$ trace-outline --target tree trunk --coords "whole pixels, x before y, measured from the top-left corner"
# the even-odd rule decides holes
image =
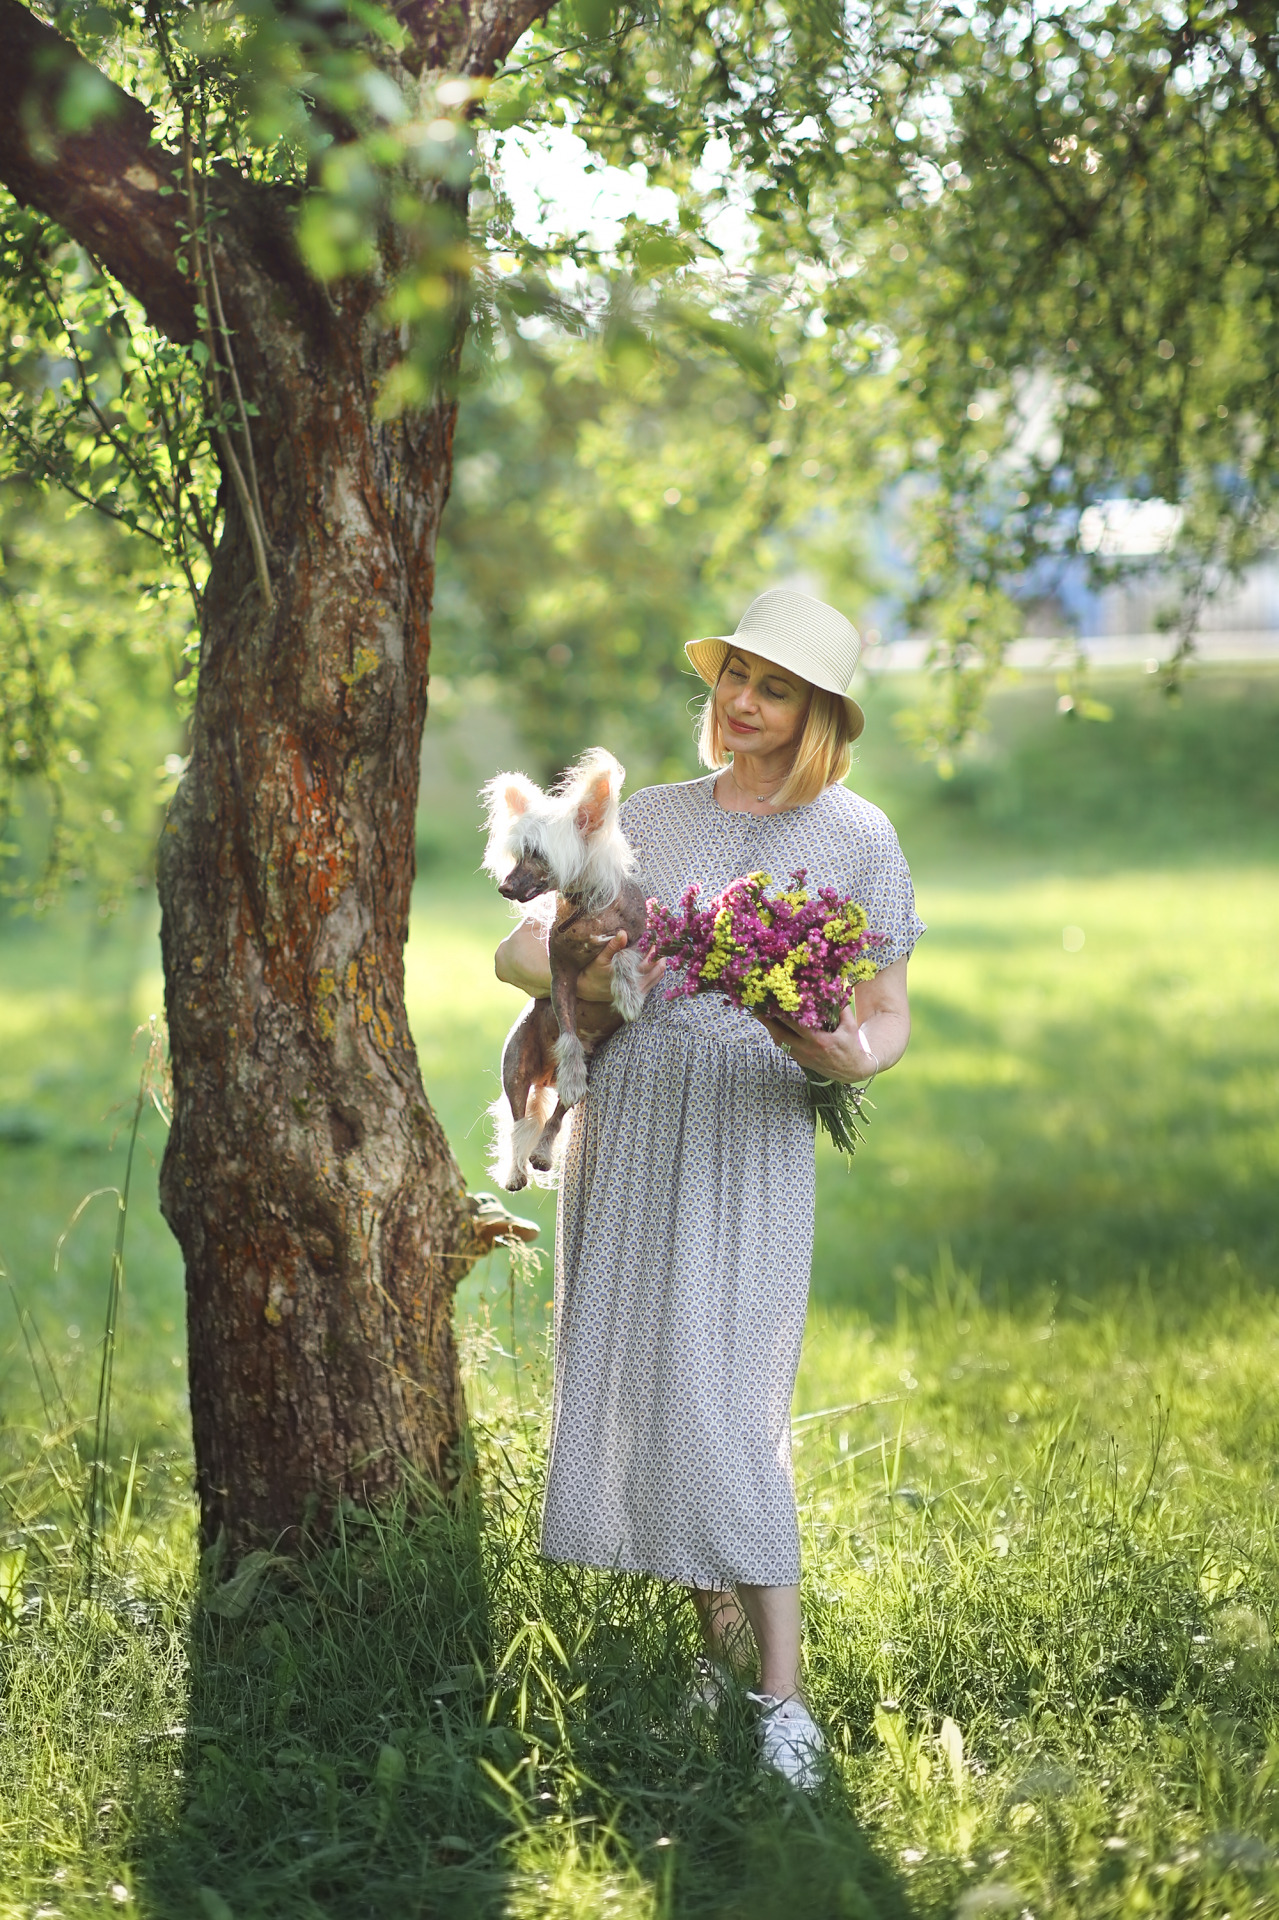
[[[341,1497],[370,1500],[419,1474],[448,1483],[464,1415],[450,1317],[456,1284],[503,1230],[535,1230],[470,1196],[422,1088],[403,1003],[403,949],[408,923],[436,536],[450,481],[454,403],[446,397],[399,421],[379,422],[376,402],[401,345],[380,311],[388,268],[325,290],[309,276],[295,249],[291,196],[225,168],[212,179],[212,246],[240,384],[253,407],[254,463],[234,432],[222,444],[235,485],[207,591],[190,760],[160,840],[162,931],[175,1103],[160,1200],[186,1259],[192,1414],[203,1536],[238,1551],[322,1526]],[[58,221],[121,279],[170,338],[195,340],[211,307],[182,200],[165,182],[183,175],[151,115],[17,0],[0,0],[0,176],[20,198]],[[433,100],[430,69],[488,76],[547,0],[405,0],[402,88]],[[247,518],[255,463],[266,552],[256,556]],[[65,106],[92,97],[101,109],[86,128]],[[399,242],[390,224],[379,236],[391,262]]]
[[[203,1532],[240,1550],[324,1521],[341,1496],[367,1500],[400,1483],[406,1465],[447,1481],[463,1409],[450,1316],[455,1284],[485,1246],[451,1151],[422,1089],[404,1008],[402,954],[408,924],[436,533],[449,486],[454,405],[444,398],[413,419],[379,424],[373,406],[392,357],[372,286],[347,287],[294,312],[231,239],[220,248],[222,281],[233,275],[240,323],[234,344],[240,376],[262,409],[254,434],[276,606],[266,611],[243,516],[234,497],[208,589],[190,760],[162,836],[159,898],[176,1108],[160,1182],[163,1211],[186,1256],[192,1413]]]

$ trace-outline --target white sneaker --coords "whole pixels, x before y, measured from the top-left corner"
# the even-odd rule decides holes
[[[747,1696],[761,1709],[758,1726],[761,1768],[780,1774],[796,1787],[805,1792],[813,1791],[820,1783],[827,1746],[824,1736],[799,1697],[782,1700],[766,1694],[752,1693]]]

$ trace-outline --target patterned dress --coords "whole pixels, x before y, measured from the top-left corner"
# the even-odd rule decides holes
[[[814,1213],[814,1137],[803,1072],[750,1016],[713,992],[668,1002],[659,984],[638,1020],[612,1037],[591,1061],[589,1093],[576,1109],[561,1178],[556,1252],[554,1407],[541,1550],[555,1560],[640,1572],[703,1588],[799,1581],[799,1543],[791,1468],[789,1415],[807,1305]],[[909,954],[920,932],[910,877],[892,826],[880,810],[841,786],[829,788],[811,804],[764,817],[724,810],[715,798],[713,776],[634,793],[620,815],[646,892],[673,907],[694,880],[708,900],[737,876],[763,868],[779,882],[804,865],[812,885],[830,884],[864,904],[872,926],[888,935],[882,965]]]

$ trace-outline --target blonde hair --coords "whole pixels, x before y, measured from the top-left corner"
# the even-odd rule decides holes
[[[829,785],[842,783],[851,768],[853,735],[845,702],[838,694],[812,686],[808,710],[788,776],[771,800],[778,809],[802,806],[816,799]],[[733,753],[725,745],[717,714],[714,687],[702,708],[698,742],[699,759],[704,766],[719,770],[732,765]],[[731,656],[726,652],[717,682]]]

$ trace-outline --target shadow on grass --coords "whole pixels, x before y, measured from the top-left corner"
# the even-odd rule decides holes
[[[286,1567],[260,1556],[207,1595],[193,1618],[188,1719],[173,1761],[184,1774],[181,1810],[142,1829],[135,1882],[142,1912],[216,1920],[261,1916],[522,1915],[782,1916],[801,1902],[813,1913],[857,1920],[908,1920],[913,1910],[892,1872],[875,1856],[835,1781],[813,1801],[758,1773],[748,1703],[734,1699],[711,1726],[692,1726],[685,1705],[694,1654],[692,1612],[681,1592],[641,1580],[551,1566],[534,1552],[526,1492],[519,1511],[499,1498],[459,1516],[438,1506],[379,1518],[347,1511],[334,1545]]]

